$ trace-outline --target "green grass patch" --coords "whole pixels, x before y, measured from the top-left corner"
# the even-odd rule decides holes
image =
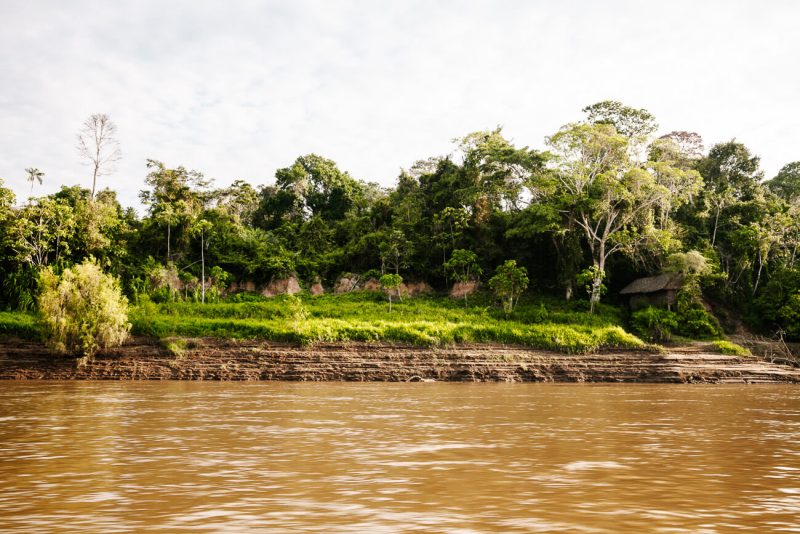
[[[0,337],[16,337],[24,339],[36,340],[41,338],[41,332],[37,315],[24,312],[8,312],[0,311]]]
[[[619,310],[603,306],[600,314],[592,315],[578,305],[551,301],[524,302],[507,321],[486,297],[477,296],[465,307],[463,301],[432,297],[407,298],[394,304],[391,314],[382,294],[362,292],[340,295],[304,296],[301,303],[291,297],[207,304],[189,303],[168,303],[157,305],[147,302],[131,311],[134,333],[162,338],[179,337],[213,337],[239,339],[261,339],[307,345],[323,342],[383,342],[406,343],[421,346],[438,346],[462,343],[499,343],[520,345],[569,353],[583,353],[612,348],[646,348],[642,341],[622,328]]]
[[[730,341],[722,340],[718,340],[711,343],[716,349],[719,352],[726,355],[743,356],[752,356],[750,350]]]

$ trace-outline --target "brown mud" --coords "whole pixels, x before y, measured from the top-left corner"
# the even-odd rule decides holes
[[[754,357],[727,356],[712,352],[708,344],[698,343],[670,347],[659,353],[628,351],[611,351],[593,354],[569,355],[514,346],[492,345],[465,345],[431,348],[391,344],[323,344],[307,347],[262,341],[243,341],[206,338],[181,340],[174,346],[182,347],[171,352],[156,340],[136,338],[124,346],[106,351],[87,361],[54,356],[41,344],[22,340],[0,340],[0,379],[93,380],[220,380],[361,381],[598,382],[679,383],[800,383],[800,369]]]

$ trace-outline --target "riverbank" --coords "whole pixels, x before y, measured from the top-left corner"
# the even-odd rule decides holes
[[[671,347],[662,352],[620,350],[574,355],[496,344],[467,344],[433,348],[383,343],[326,343],[308,347],[266,341],[223,340],[212,338],[184,339],[165,344],[149,338],[136,338],[124,346],[104,352],[87,362],[55,357],[37,342],[15,339],[0,341],[0,379],[34,380],[211,380],[234,381],[270,380],[309,381],[425,381],[698,383],[800,383],[800,369],[751,357],[716,354],[708,343],[696,343]]]

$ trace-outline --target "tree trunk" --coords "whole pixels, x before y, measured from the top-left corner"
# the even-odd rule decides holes
[[[171,230],[171,226],[168,222],[167,242],[167,263],[169,263],[170,259],[170,246]]]
[[[595,313],[596,306],[599,304],[601,295],[601,288],[604,276],[604,269],[605,253],[604,251],[605,247],[604,243],[601,243],[600,248],[600,256],[599,260],[595,265],[596,269],[593,276],[591,288],[590,309],[590,313]]]
[[[717,232],[719,216],[720,215],[721,207],[719,204],[717,207],[714,228],[712,238],[712,247],[716,246],[715,245],[715,241]]]
[[[91,200],[93,201],[95,197],[96,184],[96,180],[98,173],[98,164],[95,164],[94,168],[93,177],[93,181],[91,195]],[[99,159],[99,149],[98,152],[97,156]]]
[[[205,288],[206,282],[205,278],[204,261],[204,232],[201,228],[201,274],[202,280],[201,301],[204,305],[205,299]]]
[[[763,266],[764,262],[764,260],[763,256],[760,251],[759,254],[759,265],[757,273],[757,277],[753,288],[752,295],[755,296],[759,284]]]

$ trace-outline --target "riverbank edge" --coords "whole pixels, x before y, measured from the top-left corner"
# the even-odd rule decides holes
[[[121,347],[108,350],[87,361],[54,356],[40,343],[17,339],[0,339],[0,379],[11,380],[195,380],[240,381],[278,380],[289,381],[372,381],[395,382],[426,381],[477,382],[607,382],[646,383],[800,383],[800,369],[768,362],[761,358],[723,355],[709,351],[709,345],[700,343],[670,347],[661,352],[644,352],[621,350],[589,354],[569,355],[515,346],[484,344],[426,347],[381,343],[328,343],[307,347],[257,340],[233,340],[210,338],[176,339],[165,342],[148,338],[135,338]]]

